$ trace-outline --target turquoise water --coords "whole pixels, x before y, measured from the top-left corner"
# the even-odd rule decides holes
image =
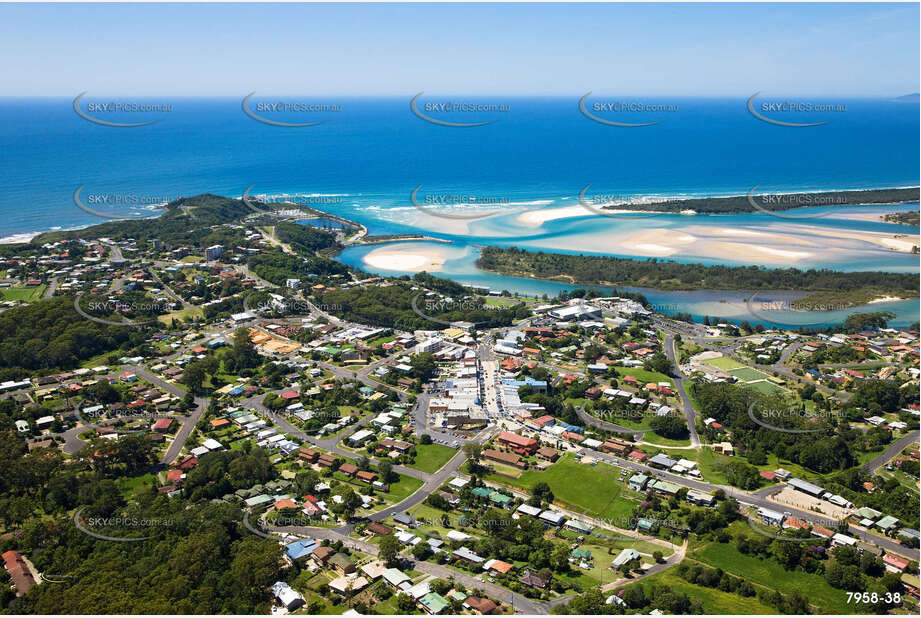
[[[554,294],[565,285],[498,277],[475,270],[476,245],[490,244],[557,251],[638,256],[613,240],[627,234],[682,234],[689,225],[785,232],[796,242],[811,242],[817,232],[834,228],[857,232],[918,233],[918,228],[829,217],[793,223],[808,228],[796,230],[782,220],[760,214],[714,216],[602,217],[591,214],[526,227],[516,219],[523,210],[573,206],[582,188],[633,201],[667,197],[742,195],[758,184],[759,193],[918,186],[919,105],[879,99],[854,99],[827,125],[805,129],[777,127],[754,119],[745,109],[745,98],[648,100],[680,106],[659,126],[621,130],[590,121],[578,112],[578,95],[552,98],[509,98],[510,111],[489,126],[466,129],[440,127],[420,120],[409,111],[409,97],[316,100],[340,105],[342,110],[317,127],[288,129],[258,123],[242,113],[239,98],[176,98],[157,124],[129,129],[98,126],[74,114],[71,98],[0,99],[0,147],[5,163],[0,168],[0,238],[24,238],[49,229],[71,229],[103,222],[74,205],[73,192],[131,195],[149,203],[202,193],[239,196],[251,186],[251,196],[291,194],[315,196],[315,207],[366,224],[370,234],[422,233],[449,240],[464,253],[446,263],[442,274],[469,283],[535,294]],[[853,239],[790,264],[797,267],[918,272],[918,258]],[[499,216],[465,222],[424,216],[409,198],[416,187],[426,194],[472,195],[496,200]],[[700,242],[687,243],[669,259],[688,262],[775,265],[757,251],[735,256]],[[699,315],[719,315],[733,303],[721,297],[648,293],[651,300]],[[892,303],[902,323],[918,320],[917,303]],[[361,266],[362,247],[345,251],[343,261]],[[114,122],[144,119],[110,117]]]
[[[682,98],[648,102],[680,105],[661,126],[622,130],[595,123],[578,112],[579,92],[571,97],[507,99],[511,110],[489,126],[467,129],[438,127],[412,115],[408,97],[319,99],[315,102],[340,105],[342,111],[321,119],[328,121],[316,127],[287,129],[258,123],[241,112],[241,98],[151,100],[172,105],[173,111],[156,117],[157,124],[130,129],[99,126],[76,115],[71,98],[0,98],[0,147],[5,165],[0,166],[0,238],[101,222],[72,203],[75,188],[85,185],[87,191],[173,198],[206,192],[237,197],[252,185],[252,194],[298,194],[340,197],[342,201],[328,207],[349,218],[366,211],[385,215],[376,233],[413,232],[399,209],[412,207],[409,193],[421,184],[424,191],[481,194],[519,202],[572,200],[590,182],[596,191],[641,198],[645,196],[741,195],[757,184],[768,192],[918,186],[918,105],[878,99],[847,99],[847,113],[837,114],[827,126],[792,130],[760,122],[747,112],[744,99]],[[139,121],[138,114],[113,115],[108,121]]]

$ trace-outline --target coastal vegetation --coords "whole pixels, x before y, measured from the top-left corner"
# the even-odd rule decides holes
[[[39,572],[56,575],[54,583],[34,586],[27,595],[15,598],[9,588],[3,587],[4,610],[16,614],[87,614],[128,613],[171,614],[268,613],[270,605],[263,590],[279,577],[282,548],[277,542],[251,534],[245,529],[241,508],[230,503],[177,496],[170,498],[157,491],[155,482],[138,475],[156,461],[155,445],[145,436],[127,435],[112,443],[111,459],[103,466],[93,452],[99,445],[89,445],[69,459],[49,448],[30,454],[24,437],[11,430],[0,431],[0,520],[6,528],[17,532],[4,535],[2,550],[15,549],[28,553]],[[250,472],[267,468],[267,458],[256,448],[251,456],[236,455],[243,465],[219,467],[215,465],[234,454],[206,455],[190,479],[196,488],[201,483],[221,481],[230,469],[237,484],[268,477]],[[127,537],[150,536],[134,542],[112,542],[82,533],[73,523],[75,511],[80,510],[85,521],[145,522],[146,526],[113,523],[102,530],[105,535]],[[119,488],[123,483],[140,481],[129,500]]]
[[[222,224],[234,222],[253,212],[241,201],[211,194],[203,194],[197,196],[179,199],[167,204],[163,213],[155,218],[131,220],[112,221],[78,230],[48,232],[33,238],[33,245],[64,240],[110,238],[116,240],[132,238],[138,241],[147,241],[157,239],[166,244],[208,246],[214,244],[236,246],[227,236],[243,239],[243,231],[230,228],[211,228]]]
[[[756,203],[759,208],[753,206],[747,195],[726,197],[693,198],[664,200],[651,203],[628,203],[606,206],[604,208],[623,210],[670,212],[677,213],[686,210],[692,210],[698,213],[718,214],[751,213],[759,210],[782,211],[796,208],[824,206],[834,207],[915,202],[919,201],[919,187],[909,188],[883,189],[802,193],[772,194],[768,196],[762,193],[752,195],[751,199]]]
[[[57,297],[10,309],[0,314],[0,331],[4,334],[0,349],[0,379],[12,379],[18,376],[29,375],[29,371],[48,369],[67,369],[75,367],[82,361],[103,353],[120,349],[128,350],[145,342],[145,335],[136,328],[107,325],[86,319],[75,310],[73,297]]]
[[[918,297],[917,276],[909,273],[865,272],[841,272],[825,269],[770,269],[757,266],[738,266],[687,264],[653,258],[642,260],[606,256],[562,254],[526,251],[514,247],[504,248],[490,246],[483,249],[477,263],[478,268],[506,275],[555,280],[564,280],[570,283],[632,286],[672,290],[714,289],[719,290],[794,290],[832,292],[842,308],[865,303],[867,298],[885,295],[907,298]]]
[[[320,257],[303,258],[277,250],[271,253],[256,254],[250,257],[247,263],[248,267],[259,277],[279,286],[284,286],[287,279],[304,279],[312,277],[327,277],[335,275],[343,275],[348,272],[348,267],[336,261]]]
[[[461,321],[471,322],[483,328],[505,326],[531,315],[531,311],[522,303],[503,307],[487,306],[483,298],[470,295],[469,291],[458,284],[423,273],[418,273],[412,281],[439,291],[449,297],[436,302],[428,299],[422,291],[409,284],[400,284],[384,287],[356,287],[315,293],[318,302],[325,306],[335,308],[329,311],[347,320],[388,327],[396,327],[406,330],[443,328],[452,322]]]
[[[888,222],[906,225],[917,226],[921,223],[921,211],[917,210],[908,211],[899,213],[892,213],[883,215],[883,221]]]
[[[339,248],[334,235],[320,229],[287,221],[280,221],[275,226],[275,233],[277,240],[290,246],[292,250],[305,255],[311,255],[318,251],[335,248]]]

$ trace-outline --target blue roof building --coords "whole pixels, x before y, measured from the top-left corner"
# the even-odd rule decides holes
[[[291,543],[286,546],[285,551],[286,555],[293,561],[298,561],[308,557],[318,545],[316,541],[308,538],[309,539],[302,539]]]

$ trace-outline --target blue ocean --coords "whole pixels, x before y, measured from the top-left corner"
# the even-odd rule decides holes
[[[825,124],[808,127],[785,127],[761,121],[748,112],[745,98],[646,100],[670,111],[629,114],[630,123],[658,122],[652,126],[618,127],[595,122],[579,111],[579,96],[547,98],[494,97],[483,103],[502,103],[502,110],[440,116],[459,123],[489,122],[475,127],[444,126],[423,120],[410,110],[411,97],[309,99],[336,110],[308,115],[320,125],[299,127],[277,126],[254,120],[242,110],[240,98],[149,100],[170,107],[168,112],[145,114],[116,113],[98,117],[120,122],[156,119],[154,124],[129,128],[97,125],[76,114],[70,98],[0,99],[0,148],[4,163],[0,168],[0,236],[8,241],[48,230],[77,228],[105,221],[75,206],[74,193],[79,188],[87,194],[133,196],[153,215],[151,204],[205,192],[238,197],[251,186],[250,194],[314,196],[314,206],[367,224],[370,234],[420,233],[449,240],[465,253],[445,265],[442,274],[487,282],[491,275],[474,271],[475,245],[492,244],[630,256],[629,250],[606,248],[597,216],[556,219],[525,230],[497,219],[471,222],[468,230],[419,224],[410,196],[416,188],[429,193],[496,196],[504,203],[551,209],[572,205],[585,187],[632,201],[669,197],[744,195],[754,187],[774,193],[915,186],[919,185],[918,103],[876,99],[834,101],[847,110],[783,118],[799,122],[821,119]],[[918,256],[883,249],[802,258],[794,266],[918,272]],[[676,216],[605,221],[614,231],[679,228],[689,221]],[[772,226],[785,223],[763,214],[698,216],[725,228]],[[854,218],[844,224],[857,231],[917,234],[919,229],[877,221]],[[690,246],[673,260],[770,265],[757,257],[698,255]],[[344,252],[343,261],[364,267],[360,258],[371,248],[359,247]],[[302,122],[306,115],[293,112],[271,116],[279,121]],[[542,284],[531,282],[518,290],[536,293]],[[917,319],[917,302],[912,302],[905,315]],[[592,231],[596,236],[590,245],[577,241]],[[832,225],[831,221],[816,218],[811,225]]]

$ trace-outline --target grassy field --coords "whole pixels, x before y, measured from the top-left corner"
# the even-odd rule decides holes
[[[119,482],[119,488],[122,494],[126,499],[130,498],[139,490],[149,485],[156,483],[157,479],[154,474],[149,473],[140,476],[124,478]]]
[[[578,463],[571,454],[566,454],[557,462],[545,470],[526,470],[517,478],[511,479],[498,475],[489,475],[489,480],[510,485],[528,491],[538,482],[546,482],[553,492],[556,501],[578,512],[585,512],[596,517],[619,519],[628,518],[635,504],[621,496],[626,491],[620,475],[620,468],[600,463],[593,466]]]
[[[584,587],[609,583],[621,577],[610,569],[610,565],[623,548],[632,548],[641,553],[641,563],[654,563],[651,554],[655,551],[661,551],[664,557],[670,556],[673,552],[669,548],[645,541],[618,541],[590,536],[579,548],[589,550],[593,557],[591,569],[584,570],[575,565],[574,569],[577,574],[566,576],[560,575],[561,579],[573,583],[577,582]],[[578,535],[568,532],[564,538],[573,539]]]
[[[711,448],[701,448],[697,454],[698,467],[704,480],[715,484],[728,485],[728,480],[723,473],[721,469],[721,464],[732,460],[734,458],[715,453]],[[689,459],[691,457],[684,456]]]
[[[42,284],[34,287],[15,287],[0,289],[0,297],[4,301],[15,301],[32,302],[41,299],[46,289],[46,285]]]
[[[729,370],[729,373],[744,382],[754,380],[766,379],[770,376],[762,372],[748,367],[744,367]]]
[[[416,444],[416,454],[414,462],[410,467],[430,474],[435,472],[445,465],[458,451],[453,448],[432,443],[426,445]]]
[[[770,382],[764,381],[757,381],[746,384],[750,387],[764,394],[769,395],[788,392],[787,390]]]
[[[390,485],[390,491],[385,494],[377,494],[385,497],[385,500],[395,503],[401,501],[415,492],[422,486],[423,482],[422,480],[404,475],[400,475],[400,480]]]
[[[422,502],[408,511],[417,521],[417,525],[416,532],[421,535],[430,536],[437,536],[443,539],[452,528],[445,527],[440,524],[442,516],[447,514],[453,527],[457,525],[456,521],[459,516],[455,513],[442,511],[434,508]],[[475,536],[475,531],[468,527],[461,531]]]
[[[616,371],[619,377],[631,376],[637,379],[643,385],[652,382],[656,383],[661,382],[666,382],[673,386],[673,381],[670,377],[660,373],[646,370],[640,367],[616,367]]]
[[[730,615],[734,614],[763,615],[769,615],[778,613],[776,609],[760,602],[756,597],[746,598],[735,594],[701,586],[687,582],[670,570],[666,570],[643,580],[642,584],[647,592],[650,592],[653,584],[665,587],[674,592],[683,594],[702,603],[704,614],[717,614]]]
[[[724,356],[718,358],[710,359],[702,362],[721,369],[726,370],[736,369],[745,367],[745,365],[730,357]]]
[[[204,309],[201,307],[196,307],[187,307],[162,315],[157,318],[161,323],[170,324],[174,318],[175,319],[180,322],[191,320],[200,319],[204,318]]]
[[[729,573],[742,577],[753,584],[774,589],[786,594],[797,588],[808,599],[810,603],[819,607],[822,611],[841,614],[853,613],[853,607],[846,603],[847,598],[845,592],[831,587],[822,575],[788,571],[780,564],[772,559],[764,559],[743,554],[738,551],[734,545],[710,542],[691,552],[690,557],[714,568],[718,567]]]
[[[644,434],[642,440],[654,444],[662,446],[664,448],[670,447],[689,446],[690,444],[690,439],[674,439],[661,436],[651,431]]]

